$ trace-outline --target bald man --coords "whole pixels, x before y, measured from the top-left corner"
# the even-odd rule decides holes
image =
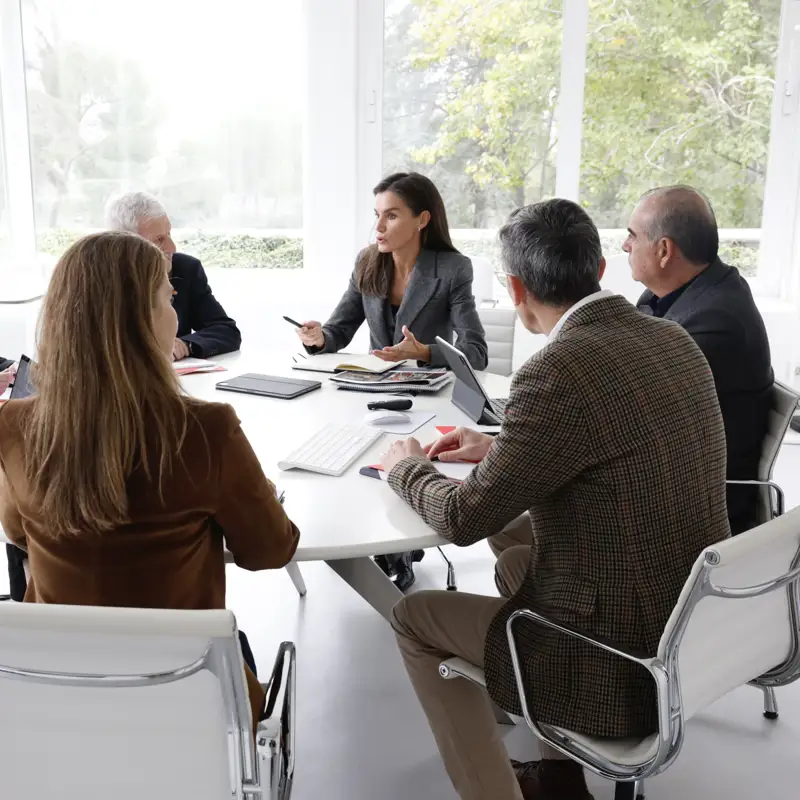
[[[677,322],[691,335],[706,357],[714,377],[727,439],[727,479],[732,480],[756,479],[763,437],[766,431],[774,379],[766,330],[747,283],[736,268],[725,265],[718,257],[719,240],[716,220],[711,205],[701,193],[687,186],[669,186],[651,190],[642,197],[633,212],[623,248],[628,254],[633,277],[647,288],[637,304],[641,312]],[[740,533],[756,525],[757,488],[745,486],[729,486],[727,496],[732,533]]]

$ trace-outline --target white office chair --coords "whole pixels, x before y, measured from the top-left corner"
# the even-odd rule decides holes
[[[507,624],[507,635],[526,722],[539,738],[601,776],[616,782],[615,800],[643,797],[643,780],[664,770],[676,759],[683,744],[686,722],[701,710],[738,687],[750,683],[763,687],[783,686],[800,678],[800,509],[796,509],[757,528],[705,549],[699,556],[665,628],[655,657],[644,657],[616,644],[598,639],[527,608],[513,613]],[[600,739],[541,723],[527,704],[515,635],[520,624],[539,623],[642,666],[652,676],[657,692],[659,731],[643,739]],[[486,685],[482,671],[458,658],[442,663],[440,673],[447,678],[463,677]]]
[[[8,603],[0,605],[0,776],[3,800],[27,800],[32,797],[56,797],[66,800],[208,800],[259,798],[265,800],[288,800],[291,794],[294,765],[295,654],[292,643],[282,643],[270,683],[265,685],[268,717],[253,736],[251,714],[234,616],[230,611],[189,611],[107,608]]]
[[[475,257],[471,259],[473,267],[473,292],[479,316],[485,330],[489,360],[487,371],[491,373],[506,376],[510,375],[512,371],[513,352],[516,318],[516,314],[512,308],[498,308],[496,298],[498,284],[494,267],[490,260],[482,257]]]
[[[495,273],[495,267],[489,259],[484,257],[470,257],[473,268],[473,277],[472,288],[475,301],[477,306],[480,307],[482,303],[489,301],[494,304],[497,285],[497,279]]]
[[[757,480],[737,480],[727,481],[728,484],[757,485],[761,487],[758,501],[757,524],[763,524],[784,513],[784,493],[780,486],[773,481],[773,472],[782,443],[798,404],[800,397],[793,389],[775,380],[773,389],[771,409],[769,415],[767,430],[762,446],[761,458],[759,464]],[[776,720],[779,714],[774,688],[770,686],[763,686],[764,702],[764,715],[767,719]]]
[[[486,338],[488,354],[488,361],[487,372],[508,377],[512,372],[514,342],[517,316],[514,309],[478,306],[478,315],[484,328]]]
[[[757,480],[739,480],[727,481],[728,484],[757,485],[761,487],[759,495],[758,523],[762,524],[784,513],[784,494],[780,486],[773,481],[773,471],[784,438],[800,400],[800,395],[789,387],[775,380],[773,389],[771,409],[769,415],[767,430],[762,446],[761,458],[759,464]]]

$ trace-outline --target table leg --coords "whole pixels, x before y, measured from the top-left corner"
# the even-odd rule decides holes
[[[307,592],[303,578],[298,565],[294,562],[290,562],[285,568],[300,596],[304,597]]]
[[[326,562],[330,567],[382,616],[389,620],[393,606],[403,597],[402,593],[369,556],[357,558],[330,560]]]

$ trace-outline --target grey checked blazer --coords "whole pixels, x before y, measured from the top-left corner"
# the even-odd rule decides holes
[[[348,288],[330,318],[323,326],[325,345],[322,349],[306,348],[311,352],[336,352],[346,347],[365,320],[369,324],[371,349],[379,349],[396,344],[403,340],[402,326],[406,325],[420,342],[431,347],[431,366],[447,366],[435,339],[437,335],[452,343],[454,331],[456,336],[455,346],[464,353],[475,369],[483,370],[488,362],[487,348],[483,328],[477,313],[472,288],[473,269],[469,258],[456,252],[436,252],[423,249],[414,268],[393,327],[389,303],[385,298],[363,295],[357,290],[354,271]]]
[[[486,676],[490,694],[505,710],[521,713],[505,633],[505,623],[514,609],[532,606],[592,633],[651,656],[696,556],[704,547],[729,536],[725,497],[725,436],[714,384],[706,359],[687,333],[676,324],[644,316],[620,296],[597,299],[571,314],[559,334],[520,369],[513,380],[504,423],[486,458],[461,485],[454,484],[421,458],[404,459],[390,472],[389,484],[438,532],[457,545],[468,546],[495,533],[528,509],[535,541],[523,586],[492,621],[485,647]],[[520,631],[522,663],[534,712],[542,721],[595,736],[614,737],[643,736],[656,730],[656,705],[650,677],[638,667],[551,630],[522,623]]]

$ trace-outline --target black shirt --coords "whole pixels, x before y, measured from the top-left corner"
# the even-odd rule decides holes
[[[672,306],[688,287],[695,281],[697,276],[677,289],[671,292],[665,296],[660,298],[654,295],[650,298],[649,303],[653,317],[663,318]]]
[[[396,305],[390,304],[391,333],[393,337],[396,325],[396,321],[400,306]]]

